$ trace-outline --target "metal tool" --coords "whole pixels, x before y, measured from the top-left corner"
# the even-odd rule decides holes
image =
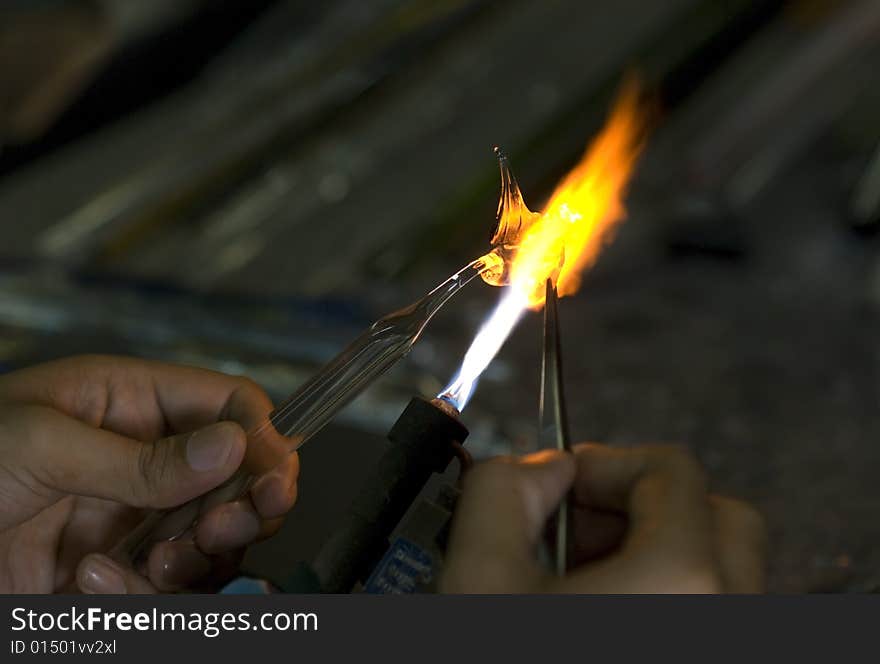
[[[546,295],[544,311],[542,375],[539,406],[539,447],[543,449],[556,449],[567,452],[571,450],[565,402],[561,365],[561,350],[557,303],[558,299],[557,290],[551,278],[546,281]],[[572,510],[570,493],[559,507],[556,518],[554,559],[556,572],[561,576],[566,573],[572,558],[571,552],[573,544],[571,530]]]

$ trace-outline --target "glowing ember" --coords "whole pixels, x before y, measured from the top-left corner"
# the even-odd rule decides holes
[[[638,88],[631,82],[625,85],[605,126],[589,147],[580,162],[557,186],[543,213],[532,212],[526,205],[506,158],[499,153],[502,181],[502,192],[498,210],[498,223],[492,241],[496,248],[481,259],[489,267],[482,275],[487,284],[511,286],[480,330],[465,356],[460,372],[441,395],[461,410],[466,405],[478,378],[497,353],[525,310],[543,306],[546,279],[554,279],[561,297],[578,291],[583,270],[593,265],[603,245],[611,239],[611,232],[625,216],[623,197],[643,144],[645,125],[643,114],[637,110]]]

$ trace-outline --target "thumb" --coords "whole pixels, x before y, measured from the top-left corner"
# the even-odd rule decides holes
[[[519,460],[497,460],[478,466],[469,472],[458,504],[450,542],[450,555],[444,578],[444,592],[524,592],[545,573],[536,561],[536,548],[542,536],[546,520],[571,486],[575,473],[575,462],[570,454],[548,451],[531,455]]]
[[[233,474],[242,461],[246,446],[246,433],[237,423],[219,422],[192,432],[174,435],[151,442],[139,441],[88,425],[49,408],[29,407],[28,417],[17,420],[23,425],[27,440],[21,447],[23,467],[45,487],[60,492],[109,499],[137,507],[163,508],[178,505],[198,496],[220,484]]]
[[[129,453],[133,458],[126,466],[132,469],[128,476],[116,489],[126,502],[133,505],[163,508],[179,505],[212,489],[226,480],[237,470],[244,457],[247,438],[241,426],[233,422],[224,421],[187,433],[170,436],[151,443],[137,443]]]

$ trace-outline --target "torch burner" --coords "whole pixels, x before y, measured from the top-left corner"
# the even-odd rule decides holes
[[[365,480],[344,519],[337,525],[314,561],[314,571],[323,592],[347,594],[358,581],[363,581],[388,546],[391,534],[433,474],[444,472],[449,464],[462,453],[468,431],[458,418],[458,411],[447,402],[437,399],[413,398],[388,433],[389,446]]]

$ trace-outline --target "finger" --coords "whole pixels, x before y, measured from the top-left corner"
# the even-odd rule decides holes
[[[192,592],[216,593],[232,579],[240,573],[240,565],[245,553],[245,549],[241,548],[220,554],[211,556],[211,570],[209,574],[191,587]]]
[[[196,541],[202,551],[214,555],[228,552],[271,537],[280,530],[284,522],[284,517],[260,520],[248,501],[242,500],[246,507],[232,503],[221,505],[200,518],[196,530]]]
[[[628,543],[639,544],[645,539],[660,539],[687,552],[699,552],[703,557],[707,544],[707,535],[712,532],[712,516],[708,500],[707,484],[704,473],[697,462],[680,448],[672,446],[644,446],[636,448],[612,448],[600,445],[587,444],[576,447],[577,475],[574,487],[575,500],[579,505],[607,510],[615,510],[627,515],[629,522]]]
[[[213,488],[228,478],[238,468],[244,455],[245,435],[240,426],[231,422],[221,422],[191,433],[168,437],[152,443],[145,443],[92,427],[49,408],[29,406],[20,410],[14,424],[22,442],[16,449],[21,465],[44,486],[56,491],[115,500],[132,506],[162,508],[181,504]]]
[[[201,550],[209,554],[216,554],[225,552],[248,545],[259,536],[262,526],[261,521],[249,498],[244,498],[236,501],[221,504],[213,508],[200,517],[196,529],[196,542]]]
[[[260,532],[257,538],[257,542],[273,536],[281,529],[285,521],[284,516],[279,518],[263,520]]]
[[[102,554],[89,554],[83,558],[77,568],[76,579],[78,590],[88,594],[153,594],[157,592],[156,588],[143,577],[132,570],[124,567]]]
[[[716,550],[726,593],[759,593],[764,591],[765,587],[767,540],[767,532],[763,517],[751,506],[740,501],[720,496],[711,496],[711,502],[714,514]]]
[[[296,453],[286,455],[281,464],[256,479],[250,490],[251,499],[261,519],[273,519],[285,515],[295,504],[297,497],[297,483],[300,469],[299,458]]]
[[[548,452],[529,456],[520,461],[498,460],[479,465],[467,473],[452,528],[449,559],[444,584],[446,592],[509,592],[532,587],[543,574],[535,559],[535,550],[543,531],[546,520],[568,490],[574,477],[574,462],[569,454]]]
[[[87,424],[142,441],[153,440],[175,433],[200,429],[220,420],[233,420],[249,433],[245,469],[252,474],[262,474],[282,463],[294,446],[294,442],[283,436],[266,419],[272,409],[271,400],[257,384],[246,378],[195,368],[137,359],[106,356],[82,356],[47,363],[0,376],[0,399],[48,406]]]
[[[619,513],[592,509],[575,506],[572,523],[574,542],[574,566],[579,566],[589,561],[609,555],[620,547],[627,531],[627,518]]]
[[[722,587],[715,555],[713,515],[708,498],[705,478],[699,465],[679,448],[658,446],[618,449],[594,445],[584,445],[574,448],[578,472],[573,494],[579,505],[621,512],[628,517],[628,530],[619,553],[598,563],[581,568],[564,578],[551,581],[550,587],[559,592],[718,592]]]
[[[124,428],[131,425],[131,403],[139,404],[141,419],[164,417],[170,428],[177,430],[197,429],[221,418],[221,412],[240,418],[239,424],[256,426],[272,408],[270,399],[256,384],[245,378],[202,369],[134,358],[94,355],[87,355],[62,359],[19,370],[0,377],[0,399],[46,405],[94,425],[112,429],[118,418]],[[135,434],[119,431],[125,435]]]
[[[249,432],[262,424],[272,409],[271,400],[257,384],[244,377],[228,375],[199,368],[181,366],[134,358],[91,355],[63,359],[12,372],[0,377],[0,400],[46,405],[89,424],[142,440],[154,439],[174,432],[195,430],[222,419],[234,420]]]
[[[207,553],[215,554],[250,544],[264,533],[263,520],[277,520],[288,512],[296,501],[299,470],[298,454],[286,455],[282,464],[257,479],[250,490],[249,497],[216,506],[200,516],[196,531],[196,540],[200,548]]]
[[[268,439],[258,432],[249,436],[244,459],[234,487],[208,493],[201,502],[200,511],[205,512],[198,519],[196,541],[203,550],[213,554],[244,546],[252,542],[259,530],[259,522],[265,518],[275,518],[284,514],[292,507],[296,499],[296,483],[299,472],[298,454],[290,453],[283,447],[268,446],[262,443]],[[281,439],[274,433],[269,435],[268,440]],[[259,501],[259,511],[255,503],[254,499]]]

